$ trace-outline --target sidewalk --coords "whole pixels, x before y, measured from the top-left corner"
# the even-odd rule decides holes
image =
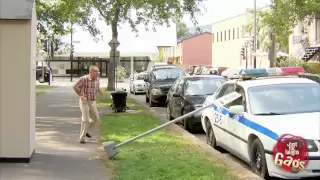
[[[47,91],[43,94],[37,97],[36,128],[36,140],[37,142],[36,153],[29,164],[0,164],[0,180],[19,180],[21,179],[30,180],[40,179],[43,180],[106,180],[110,179],[111,173],[104,166],[99,158],[104,152],[99,149],[97,129],[92,133],[93,137],[84,144],[79,144],[80,118],[80,112],[77,98],[70,87],[58,87]]]

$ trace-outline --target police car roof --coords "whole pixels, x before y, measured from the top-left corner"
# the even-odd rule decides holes
[[[303,78],[293,77],[287,78],[289,77],[282,77],[284,78],[280,78],[258,79],[252,80],[238,81],[237,83],[245,88],[247,88],[259,86],[270,85],[283,84],[287,84],[304,83],[308,84],[313,83],[318,83],[309,79]],[[235,82],[238,80],[232,80],[228,82]]]

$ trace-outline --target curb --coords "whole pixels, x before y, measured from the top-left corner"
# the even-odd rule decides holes
[[[232,173],[237,176],[237,180],[264,180],[245,167],[229,157],[227,155],[220,152],[214,149],[210,146],[198,138],[194,135],[183,129],[179,126],[175,124],[172,124],[167,127],[169,127],[174,131],[179,133],[184,137],[191,139],[194,142],[203,150],[207,153],[213,156],[215,160],[220,161],[229,167],[233,171]],[[159,117],[161,123],[165,123],[169,121],[160,115],[157,111],[150,109],[150,107],[146,105],[147,104],[141,102],[137,102],[134,98],[132,98],[136,103],[150,110],[155,113],[155,115]],[[131,93],[129,96],[132,97]]]

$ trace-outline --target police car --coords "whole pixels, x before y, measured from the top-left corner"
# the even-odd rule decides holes
[[[202,106],[205,106],[214,103],[213,107],[205,109],[202,114],[201,120],[202,126],[206,134],[207,143],[215,148],[221,147],[225,149],[251,165],[253,171],[261,177],[267,179],[270,177],[278,177],[286,179],[298,179],[306,177],[320,177],[320,84],[314,81],[293,75],[298,73],[302,69],[293,68],[253,69],[248,69],[242,70],[240,79],[230,80],[225,83],[216,91],[214,95],[208,97]],[[308,146],[309,162],[307,167],[303,170],[296,173],[286,172],[275,165],[272,155],[272,151],[280,136],[287,133],[302,137],[306,140]],[[279,76],[279,74],[288,75],[292,76]]]

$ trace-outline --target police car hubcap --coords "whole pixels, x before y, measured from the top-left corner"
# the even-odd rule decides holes
[[[257,150],[256,153],[256,166],[259,171],[261,167],[261,154],[259,150]]]

